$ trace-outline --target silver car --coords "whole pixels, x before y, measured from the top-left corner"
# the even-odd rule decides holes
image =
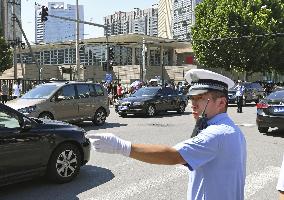
[[[45,118],[53,119],[70,122],[77,122],[87,120],[92,120],[94,124],[101,125],[105,123],[106,117],[110,114],[107,92],[101,84],[97,84],[84,82],[78,82],[71,81],[67,82],[52,82],[39,85],[29,91],[20,98],[7,102],[7,105],[30,117]]]

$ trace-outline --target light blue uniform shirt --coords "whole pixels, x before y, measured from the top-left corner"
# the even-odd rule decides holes
[[[208,121],[208,127],[202,131],[195,137],[182,142],[173,147],[180,153],[183,158],[192,169],[189,173],[189,179],[187,199],[190,200],[244,200],[244,191],[246,171],[246,142],[243,134],[241,131],[228,116],[227,113],[222,113],[215,116]]]

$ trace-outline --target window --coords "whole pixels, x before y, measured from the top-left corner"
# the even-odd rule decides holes
[[[0,129],[5,128],[20,128],[20,124],[17,116],[12,115],[2,111],[0,111]]]
[[[62,87],[58,93],[58,96],[62,96],[65,97],[63,98],[67,100],[71,99],[75,99],[75,90],[74,85],[67,85],[63,87]]]
[[[99,85],[95,85],[95,90],[97,94],[97,96],[104,96],[104,91],[102,87],[102,86]]]
[[[78,84],[77,87],[78,94],[79,98],[89,98],[90,94],[90,89],[88,84]]]

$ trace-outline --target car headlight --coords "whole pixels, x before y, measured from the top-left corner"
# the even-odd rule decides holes
[[[36,110],[36,106],[31,106],[23,108],[22,108],[18,110],[20,112],[24,114],[28,114]]]
[[[143,105],[145,103],[143,102],[133,102],[133,106]]]

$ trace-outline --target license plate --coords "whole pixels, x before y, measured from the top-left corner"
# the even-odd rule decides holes
[[[127,110],[129,108],[126,106],[120,106],[119,105],[118,110]]]
[[[284,107],[274,107],[273,110],[274,113],[284,113]]]

